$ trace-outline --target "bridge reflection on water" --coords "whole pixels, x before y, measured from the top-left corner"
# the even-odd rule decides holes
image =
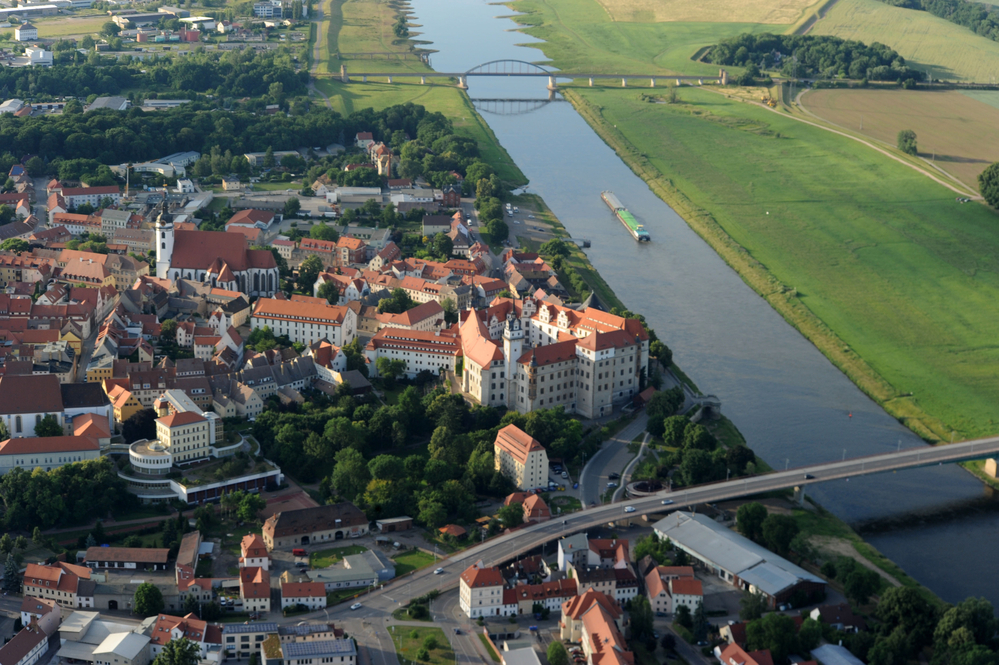
[[[494,115],[510,116],[527,114],[540,109],[552,103],[561,103],[566,101],[554,91],[550,91],[547,99],[536,98],[530,99],[506,98],[469,98],[477,111]]]

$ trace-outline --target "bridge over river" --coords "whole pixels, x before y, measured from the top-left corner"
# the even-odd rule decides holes
[[[457,78],[459,88],[468,89],[468,77],[532,77],[548,79],[547,89],[554,92],[557,88],[557,79],[588,79],[591,88],[596,80],[620,80],[622,87],[626,87],[629,80],[650,80],[650,87],[655,87],[657,80],[675,79],[678,84],[682,81],[696,81],[701,86],[706,79],[723,85],[728,82],[727,72],[722,68],[715,79],[703,76],[667,75],[660,73],[594,73],[557,71],[532,63],[519,60],[504,59],[491,61],[462,72],[441,72],[419,73],[402,71],[398,72],[348,72],[346,64],[341,65],[340,80],[344,83],[350,83],[360,78],[362,82],[367,82],[368,78],[385,78],[390,84],[396,79],[420,79],[420,84],[425,84],[428,78]]]

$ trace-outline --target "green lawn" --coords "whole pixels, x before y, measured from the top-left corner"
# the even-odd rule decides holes
[[[999,323],[999,225],[995,213],[978,204],[958,205],[953,193],[914,171],[858,143],[706,90],[683,89],[684,105],[642,103],[638,93],[619,90],[578,88],[575,92],[604,125],[602,131],[636,168],[659,185],[658,193],[679,190],[679,210],[744,276],[861,386],[922,435],[946,438],[952,428],[960,437],[992,434],[999,415],[999,352],[991,335]],[[721,227],[713,238],[710,226]]]
[[[489,654],[491,659],[495,662],[499,663],[500,659],[495,649],[491,643],[485,635],[481,633],[478,633],[478,636],[481,641]]]
[[[346,556],[361,553],[368,549],[361,546],[344,546],[346,547],[332,548],[311,553],[310,558],[310,565],[314,568],[326,568],[336,563]]]
[[[408,626],[394,625],[388,627],[401,665],[451,665],[456,661],[449,642],[441,628],[415,628]],[[417,660],[416,654],[420,649],[424,641],[429,636],[433,636],[436,640],[438,646],[429,652],[430,660]]]
[[[254,191],[278,191],[291,190],[295,192],[301,190],[302,186],[301,181],[290,181],[288,182],[261,182],[253,183],[252,187]]]
[[[405,552],[394,557],[393,558],[396,568],[396,578],[414,571],[427,567],[435,563],[434,555],[413,549]]]

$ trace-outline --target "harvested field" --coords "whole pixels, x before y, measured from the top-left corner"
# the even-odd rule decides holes
[[[852,90],[813,90],[803,95],[802,104],[810,112],[827,121],[895,146],[899,130],[910,129],[916,132],[920,156],[934,159],[935,165],[976,190],[978,174],[993,162],[999,160],[999,108],[956,91]]]
[[[823,18],[814,25],[810,34],[835,36],[869,43],[880,42],[896,50],[911,64],[925,70],[937,79],[996,83],[999,69],[999,44],[976,34],[972,31],[925,12],[894,7],[876,0],[838,0]]]
[[[795,23],[807,9],[816,4],[817,0],[745,0],[736,4],[725,0],[700,0],[694,3],[687,0],[598,0],[613,21],[645,23],[652,22],[698,22],[786,24]]]

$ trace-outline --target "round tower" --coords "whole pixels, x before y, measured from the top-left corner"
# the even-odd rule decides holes
[[[166,211],[165,205],[161,207],[160,213],[157,218],[155,226],[156,240],[156,258],[157,262],[156,267],[156,273],[157,277],[163,279],[167,278],[167,274],[171,263],[174,244],[174,228],[171,214]]]

